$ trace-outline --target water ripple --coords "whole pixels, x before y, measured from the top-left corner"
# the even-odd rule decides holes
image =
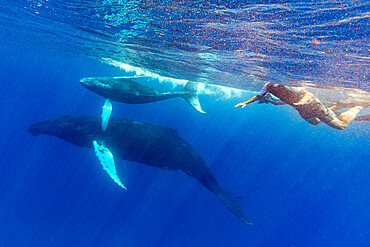
[[[96,58],[109,58],[165,76],[181,79],[187,79],[248,89],[253,89],[268,81],[273,81],[288,84],[293,80],[310,81],[322,85],[355,87],[370,91],[369,76],[370,57],[369,46],[370,26],[369,21],[370,5],[369,1],[325,1],[327,2],[258,0],[252,1],[180,1],[98,0],[94,1],[74,0],[17,0],[10,3],[4,3],[0,8],[0,17],[2,33],[8,32],[8,38],[41,46],[46,46]]]

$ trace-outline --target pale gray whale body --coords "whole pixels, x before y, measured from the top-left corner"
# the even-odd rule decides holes
[[[31,125],[28,130],[34,136],[42,134],[54,136],[81,147],[85,147],[93,149],[93,142],[98,141],[104,144],[112,152],[113,156],[122,159],[170,170],[180,170],[199,181],[202,185],[215,194],[221,201],[234,215],[247,224],[251,224],[245,217],[243,210],[232,193],[224,190],[220,187],[215,177],[201,156],[183,139],[179,136],[175,130],[162,126],[129,120],[112,118],[105,132],[100,127],[100,118],[65,116],[63,117],[42,122]]]
[[[134,77],[91,77],[81,79],[80,81],[83,86],[89,90],[96,93],[109,100],[131,104],[140,104],[160,101],[172,98],[181,97],[185,99],[193,108],[202,113],[204,113],[200,106],[197,91],[198,83],[189,81],[185,86],[183,90],[176,92],[159,90],[135,81],[140,78]]]

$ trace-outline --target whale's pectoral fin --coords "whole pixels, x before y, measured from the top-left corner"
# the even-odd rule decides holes
[[[188,94],[184,94],[183,97],[193,108],[195,108],[198,112],[205,113],[202,109],[200,104],[199,101],[198,94],[197,96],[198,83],[190,81],[189,81],[182,90],[182,92],[186,92]]]
[[[115,163],[113,155],[109,150],[103,143],[97,143],[99,142],[95,140],[93,141],[94,149],[95,153],[99,160],[103,168],[109,175],[118,185],[124,189],[127,189],[123,184],[117,174]]]
[[[110,99],[107,98],[102,108],[102,113],[101,118],[102,116],[102,121],[101,126],[103,131],[105,131],[107,127],[111,114],[112,110],[112,104],[110,100]]]

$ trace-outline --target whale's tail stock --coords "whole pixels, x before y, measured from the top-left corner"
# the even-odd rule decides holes
[[[231,192],[223,190],[221,190],[217,193],[216,194],[217,196],[220,200],[234,215],[245,223],[251,225],[253,225],[253,223],[248,220],[247,219],[244,214],[244,212],[237,199],[236,195],[235,195]]]
[[[185,93],[182,96],[191,106],[199,112],[204,113],[205,113],[202,109],[200,105],[198,96],[197,92],[198,88],[198,83],[196,82],[189,81],[181,91],[181,92]]]

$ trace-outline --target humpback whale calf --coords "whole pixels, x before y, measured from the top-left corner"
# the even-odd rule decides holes
[[[172,98],[181,97],[185,99],[193,108],[202,113],[204,113],[200,105],[197,93],[198,83],[189,81],[181,91],[175,92],[159,90],[140,83],[134,80],[144,77],[92,77],[88,78],[83,78],[79,81],[85,88],[100,95],[106,99],[103,109],[102,118],[102,129],[105,130],[108,124],[108,123],[112,109],[111,101],[116,101],[131,104],[139,104],[160,101]]]
[[[85,147],[93,149],[97,152],[107,153],[109,157],[113,157],[144,164],[155,167],[171,170],[180,170],[199,181],[203,186],[216,195],[223,204],[238,218],[246,224],[253,224],[245,218],[243,208],[239,204],[234,194],[222,189],[219,185],[214,175],[201,156],[183,139],[177,134],[176,130],[162,126],[130,120],[112,118],[105,132],[100,128],[100,118],[88,117],[84,117],[64,116],[59,118],[41,122],[31,125],[28,130],[32,135],[36,136],[42,134],[54,136],[81,147]],[[117,175],[110,175],[118,184],[119,182]]]

